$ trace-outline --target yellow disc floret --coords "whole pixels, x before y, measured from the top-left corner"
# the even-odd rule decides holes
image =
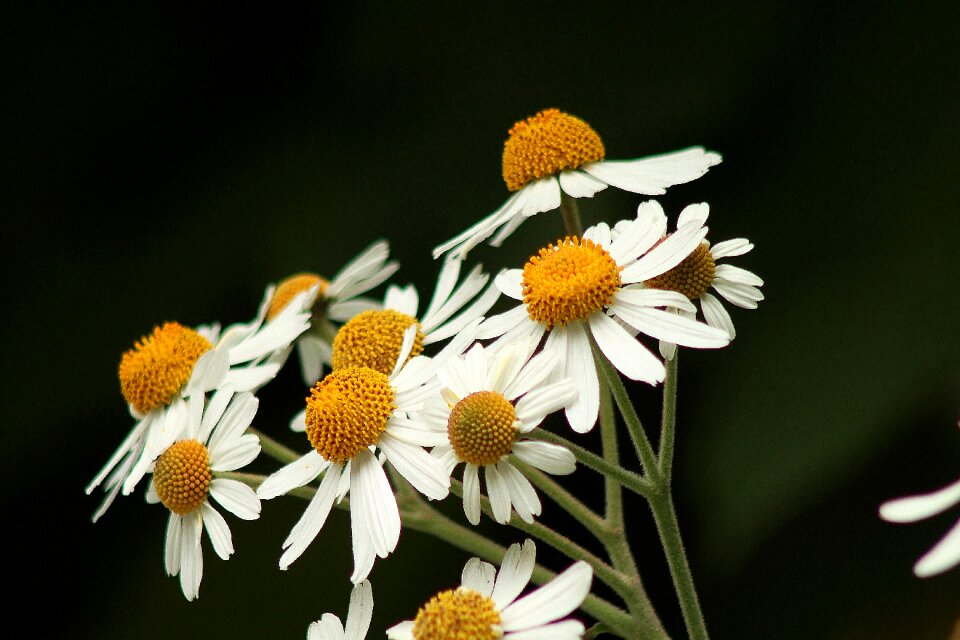
[[[605,153],[604,146],[598,134],[583,120],[555,109],[547,109],[514,124],[504,145],[502,164],[503,177],[509,191],[516,191],[532,181],[604,159]]]
[[[386,375],[366,367],[351,367],[332,372],[314,386],[308,398],[305,419],[307,436],[314,449],[328,461],[343,464],[354,457],[357,453],[377,442],[395,408],[395,393]]]
[[[212,475],[208,450],[205,445],[195,440],[182,440],[173,444],[157,458],[153,476],[154,487],[161,502],[171,511],[180,515],[187,514],[198,508],[207,497],[212,480]]]
[[[272,319],[284,309],[292,300],[297,295],[319,285],[317,297],[321,299],[329,285],[328,281],[313,273],[301,273],[289,277],[279,283],[270,300],[266,316],[268,320]]]
[[[436,595],[420,609],[414,621],[412,633],[415,640],[496,640],[503,636],[500,615],[491,599],[472,589],[461,587],[454,590],[444,591]]]
[[[481,391],[469,395],[458,402],[451,411],[448,421],[448,432],[450,443],[459,460],[476,465],[487,465],[494,464],[510,451],[517,436],[516,415],[514,406],[499,393],[490,391]]]
[[[643,283],[651,288],[674,291],[683,294],[689,299],[693,300],[698,298],[709,289],[714,279],[716,271],[716,265],[707,243],[705,241],[686,258],[674,268],[652,279],[647,280]]]
[[[417,324],[418,330],[408,360],[422,353],[425,336],[419,328],[419,323],[415,318],[391,309],[369,310],[357,315],[340,328],[334,339],[332,347],[332,365],[334,370],[349,367],[368,367],[387,375],[391,373],[399,356],[403,341],[404,332],[412,325]]]
[[[576,237],[569,237],[540,250],[538,255],[531,257],[524,267],[522,277],[524,303],[530,318],[550,328],[556,325],[562,326],[574,320],[586,318],[589,314],[610,304],[621,285],[620,268],[606,250],[590,240]]]
[[[160,327],[155,327],[153,333],[140,339],[132,348],[123,354],[119,367],[119,377],[123,396],[137,411],[144,414],[158,407],[167,405],[190,378],[195,364],[203,354],[212,348],[212,344],[197,332],[174,322],[169,322]]]

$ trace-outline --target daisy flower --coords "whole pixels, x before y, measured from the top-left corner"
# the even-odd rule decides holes
[[[191,601],[197,598],[203,570],[201,533],[205,529],[216,554],[226,561],[234,552],[231,533],[226,521],[210,502],[211,497],[222,507],[244,520],[258,519],[260,512],[260,502],[252,488],[236,480],[215,477],[217,472],[234,471],[247,465],[257,457],[261,449],[257,435],[243,433],[252,421],[258,407],[258,400],[249,392],[236,394],[229,386],[214,393],[205,407],[202,395],[191,396],[187,402],[182,437],[167,448],[153,463],[152,480],[147,493],[147,502],[162,503],[170,512],[166,532],[164,557],[166,573],[171,576],[179,575],[183,595]]]
[[[353,583],[358,583],[369,575],[375,556],[385,557],[396,548],[401,526],[397,502],[376,451],[419,491],[432,500],[443,499],[449,492],[449,474],[445,474],[442,463],[421,447],[433,442],[434,436],[408,417],[406,413],[419,410],[425,400],[436,388],[434,362],[423,355],[407,361],[416,336],[416,327],[407,329],[393,369],[388,376],[369,367],[347,367],[334,370],[314,386],[306,402],[305,431],[313,450],[267,477],[257,490],[260,499],[270,499],[307,484],[323,473],[319,487],[304,513],[284,542],[279,565],[284,570],[302,554],[319,533],[334,503],[349,493],[354,562]]]
[[[307,640],[365,640],[372,617],[373,604],[372,589],[369,580],[364,580],[352,588],[345,627],[336,615],[326,612],[321,619],[310,624],[307,634]]]
[[[476,343],[464,356],[450,358],[438,367],[438,377],[441,383],[441,393],[425,404],[422,419],[438,436],[432,455],[442,460],[449,473],[460,463],[465,463],[463,507],[468,520],[475,525],[480,521],[480,475],[483,474],[495,519],[503,525],[509,521],[513,508],[525,522],[531,523],[541,512],[541,504],[533,486],[510,461],[509,455],[551,474],[569,474],[575,470],[575,457],[563,446],[521,438],[540,424],[546,415],[564,407],[576,398],[577,388],[571,380],[560,380],[545,385],[545,380],[559,364],[559,358],[555,352],[544,353],[527,360],[529,349],[520,347],[506,348],[496,354]]]
[[[540,638],[555,640],[573,640],[581,638],[586,629],[581,622],[569,619],[561,620],[580,606],[589,593],[592,581],[592,568],[580,560],[545,585],[522,597],[518,597],[528,585],[535,563],[535,544],[529,539],[522,544],[514,544],[507,550],[498,573],[494,566],[475,557],[467,562],[462,573],[461,586],[438,593],[420,608],[415,619],[402,622],[386,630],[389,640],[447,640],[453,628],[459,631],[458,637],[474,640],[529,640]]]
[[[933,492],[903,497],[883,503],[879,508],[879,516],[886,521],[897,523],[912,523],[935,516],[960,503],[960,478],[957,481]],[[960,565],[960,520],[958,520],[945,536],[915,563],[913,571],[917,577],[929,577],[940,574]]]
[[[711,288],[729,303],[741,308],[755,309],[764,298],[758,287],[763,286],[763,280],[751,272],[733,265],[717,263],[721,259],[746,254],[755,246],[744,238],[736,238],[718,243],[712,247],[706,239],[674,268],[643,283],[648,288],[675,291],[684,295],[693,303],[699,302],[700,309],[707,324],[726,331],[732,340],[736,335],[731,317],[716,296],[708,292]],[[706,202],[687,206],[681,212],[677,221],[677,228],[689,224],[705,224],[709,214],[709,206]],[[660,204],[655,201],[641,203],[640,208],[649,210],[651,216],[656,218],[666,238],[667,218]],[[676,348],[675,344],[661,341],[660,349],[665,358],[672,358]],[[677,309],[677,313],[694,319],[698,315],[696,311]]]
[[[671,270],[700,245],[708,230],[698,221],[690,221],[664,241],[657,222],[646,209],[638,211],[638,217],[621,226],[621,232],[613,239],[611,229],[603,223],[587,229],[582,237],[567,237],[539,250],[522,269],[505,270],[494,280],[502,293],[522,303],[513,309],[485,319],[477,331],[477,339],[497,338],[492,347],[527,340],[535,347],[546,334],[544,349],[558,357],[557,376],[573,379],[580,391],[576,399],[564,408],[571,427],[578,432],[590,431],[597,419],[599,410],[599,382],[590,343],[590,333],[611,364],[628,378],[655,384],[665,379],[664,363],[635,338],[637,332],[659,339],[696,348],[718,348],[730,343],[727,332],[659,308],[674,307],[690,310],[694,307],[681,293],[647,288],[640,283]]]
[[[293,340],[309,327],[310,313],[303,308],[308,291],[300,296],[270,323],[263,323],[267,300],[272,293],[269,289],[257,318],[251,323],[230,325],[222,334],[218,325],[190,328],[175,322],[167,322],[139,340],[122,356],[119,369],[121,391],[136,422],[132,430],[86,489],[87,495],[103,483],[106,497],[92,518],[95,523],[107,510],[121,490],[125,496],[130,494],[155,458],[176,440],[185,425],[182,418],[186,401],[192,396],[202,396],[207,392],[229,384],[236,392],[253,391],[275,377]]]
[[[334,277],[329,281],[314,273],[299,273],[286,278],[277,285],[270,300],[266,315],[268,322],[275,318],[299,293],[311,291],[305,302],[306,307],[311,309],[315,320],[326,319],[341,323],[366,310],[380,308],[379,301],[360,296],[381,284],[397,271],[400,263],[388,259],[390,245],[384,240],[379,240],[368,247],[340,269]],[[321,377],[324,365],[330,365],[330,345],[317,330],[323,325],[316,323],[311,330],[302,335],[295,341],[304,381],[311,386]]]
[[[701,176],[721,161],[721,155],[698,147],[627,161],[605,161],[605,148],[599,136],[584,120],[555,109],[547,109],[514,124],[504,145],[502,160],[502,175],[507,187],[513,194],[499,209],[454,238],[433,249],[434,259],[450,250],[454,256],[462,258],[475,246],[497,231],[490,244],[497,247],[526,219],[538,213],[554,210],[561,205],[561,193],[574,198],[590,197],[609,186],[640,194],[661,195],[670,186],[689,182]]]

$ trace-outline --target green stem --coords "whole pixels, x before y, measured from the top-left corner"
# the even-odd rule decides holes
[[[681,607],[690,640],[707,640],[708,636],[705,623],[680,534],[672,496],[667,491],[649,500]]]
[[[583,230],[576,201],[576,199],[570,196],[561,190],[561,196],[560,209],[566,230],[569,235],[580,237],[584,231]]]
[[[656,455],[637,414],[624,384],[617,371],[599,348],[592,334],[588,331],[588,335],[596,363],[602,378],[608,385],[626,425],[638,456],[648,477],[652,480],[655,488],[660,489],[659,467]]]
[[[613,478],[624,487],[642,496],[647,496],[656,489],[651,482],[638,474],[627,470],[619,466],[611,464],[604,459],[589,450],[545,429],[539,428],[524,435],[528,438],[541,440],[562,446],[570,450],[578,461],[585,466],[609,478]]]
[[[572,516],[600,541],[606,540],[609,536],[608,528],[603,519],[545,473],[523,462],[515,457],[510,457],[510,463],[515,467],[534,485]]]
[[[560,533],[540,523],[526,523],[514,512],[507,524],[544,542],[573,560],[581,560],[592,566],[595,576],[623,597],[634,587],[625,576],[614,569],[600,558]],[[493,520],[493,513],[489,499],[485,496],[481,496],[481,511]],[[463,494],[462,482],[451,478],[451,492],[462,498]]]
[[[299,459],[302,455],[271,438],[265,434],[251,426],[246,430],[258,436],[263,453],[283,464],[288,464]]]
[[[669,487],[672,483],[672,469],[675,437],[677,385],[678,375],[678,362],[679,348],[676,348],[672,359],[666,360],[666,375],[664,383],[660,447],[659,452],[659,470],[665,484]]]

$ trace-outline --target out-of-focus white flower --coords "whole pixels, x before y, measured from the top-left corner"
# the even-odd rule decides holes
[[[326,612],[320,619],[310,624],[307,634],[307,640],[365,640],[372,617],[373,603],[372,588],[369,580],[363,580],[352,588],[346,623],[345,627],[336,615]]]

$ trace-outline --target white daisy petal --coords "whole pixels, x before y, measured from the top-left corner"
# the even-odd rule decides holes
[[[324,477],[318,489],[299,520],[288,535],[283,544],[284,550],[279,561],[280,570],[286,570],[295,560],[299,558],[316,537],[323,526],[332,508],[340,478],[341,469],[340,465],[331,465]]]
[[[960,565],[960,521],[958,521],[945,536],[931,550],[918,560],[914,567],[914,573],[919,577],[930,577],[944,572]]]
[[[324,613],[320,620],[312,622],[308,627],[307,640],[344,640],[344,635],[342,623],[337,616],[329,613]]]
[[[463,505],[465,515],[470,523],[477,526],[480,522],[481,510],[480,491],[478,469],[474,464],[467,463],[464,470],[463,483]]]
[[[524,462],[542,470],[547,473],[555,475],[567,475],[576,470],[576,460],[573,454],[563,446],[544,442],[527,440],[514,443],[512,453]]]
[[[642,257],[621,271],[621,281],[625,284],[638,283],[655,277],[667,272],[675,267],[686,258],[702,243],[708,232],[707,228],[694,224],[687,224],[668,236]]]
[[[413,629],[414,625],[413,621],[404,621],[387,629],[386,633],[389,640],[415,640],[413,634]]]
[[[732,304],[739,307],[749,309],[754,309],[758,307],[757,302],[763,300],[764,296],[759,290],[754,287],[745,285],[739,285],[715,280],[712,284],[713,288],[724,298]]]
[[[578,198],[591,197],[600,191],[606,189],[608,185],[584,172],[573,170],[561,172],[559,176],[559,183],[562,190],[573,198]]]
[[[526,325],[529,318],[526,308],[522,305],[502,313],[487,317],[478,328],[476,337],[479,339],[488,339],[497,337],[505,334],[519,325]]]
[[[306,431],[306,407],[299,412],[290,420],[289,427],[292,431],[302,433]]]
[[[180,564],[182,540],[182,516],[172,512],[169,515],[165,535],[164,557],[165,563],[165,568],[167,575],[172,576],[178,575],[180,570]]]
[[[953,483],[933,492],[904,497],[889,501],[881,505],[879,511],[880,517],[887,521],[902,523],[915,522],[939,514],[953,506],[960,503],[960,479]]]
[[[223,416],[226,409],[233,398],[236,390],[231,386],[225,386],[218,389],[212,394],[203,411],[198,439],[201,441],[207,441],[211,432],[220,421]]]
[[[726,331],[708,325],[664,310],[647,308],[641,308],[615,303],[610,307],[616,316],[639,331],[654,338],[680,345],[697,348],[720,348],[729,344],[730,338]]]
[[[516,300],[523,300],[523,294],[522,290],[523,286],[521,269],[511,269],[502,271],[495,277],[495,284],[504,295]]]
[[[556,328],[550,332],[550,337],[559,334],[566,334],[566,360],[564,370],[565,377],[575,380],[580,388],[577,396],[564,410],[570,426],[578,433],[584,433],[592,429],[599,415],[599,381],[590,345],[583,326],[578,322],[561,330]]]
[[[701,307],[706,321],[709,325],[726,331],[732,341],[736,336],[735,329],[731,318],[729,314],[717,298],[708,293],[703,293],[700,297]]]
[[[501,611],[515,600],[529,583],[535,564],[535,545],[532,540],[526,539],[522,546],[517,543],[510,545],[502,561],[491,596],[497,610]]]
[[[345,323],[357,315],[365,311],[372,310],[378,310],[382,308],[382,303],[373,299],[360,297],[347,300],[334,302],[330,303],[327,309],[327,317],[334,322]],[[385,274],[385,280],[394,273],[391,271]],[[323,358],[324,363],[329,361],[329,354]],[[320,344],[327,345],[325,341]]]
[[[354,587],[351,593],[346,626],[343,640],[364,640],[371,622],[374,603],[370,581],[364,580]]]
[[[716,266],[715,277],[724,281],[734,284],[747,285],[757,287],[761,286],[765,283],[761,278],[749,271],[729,264],[721,264]]]
[[[419,303],[419,298],[415,287],[412,284],[402,288],[396,285],[392,285],[387,288],[383,306],[386,309],[391,309],[411,316],[416,317]]]
[[[578,386],[571,380],[565,379],[554,383],[536,388],[525,395],[516,403],[515,409],[517,418],[522,424],[520,431],[525,433],[536,427],[547,415],[564,408],[574,401],[578,393]]]
[[[535,490],[529,481],[514,467],[506,460],[502,460],[495,465],[510,495],[510,500],[514,508],[522,520],[528,523],[533,523],[534,517],[540,515],[542,506]]]
[[[351,461],[350,481],[351,485],[351,519],[359,518],[361,522],[367,523],[367,529],[371,536],[371,542],[378,556],[383,557],[394,550],[399,538],[401,524],[396,499],[383,468],[373,455],[368,451],[360,451]]]
[[[718,260],[722,258],[739,256],[747,253],[753,249],[754,245],[748,240],[744,238],[738,238],[716,243],[718,244],[712,246],[711,250],[714,260]]]
[[[509,640],[580,640],[583,636],[585,629],[583,623],[575,620],[566,620],[562,621],[519,631],[512,631],[505,637]]]
[[[297,460],[286,465],[269,476],[260,485],[256,491],[259,498],[264,500],[271,499],[284,494],[295,488],[303,486],[310,482],[332,465],[313,449]]]
[[[237,440],[252,422],[259,406],[259,399],[247,392],[235,396],[215,429],[212,433],[207,446],[212,456],[216,457],[218,452],[222,445],[230,445],[233,441]]]
[[[511,604],[501,612],[502,625],[505,631],[512,632],[539,626],[555,621],[567,615],[580,606],[589,592],[592,581],[592,570],[586,562],[579,561],[545,585]]]
[[[600,161],[583,166],[582,170],[608,184],[630,192],[652,195],[664,194],[666,187],[689,182],[704,175],[710,168],[721,161],[721,155],[705,151],[701,146],[627,161]]]
[[[200,508],[203,525],[207,533],[214,550],[221,559],[227,560],[234,552],[231,533],[225,519],[205,501]]]
[[[679,215],[676,224],[677,228],[683,227],[684,225],[692,223],[701,226],[706,224],[709,214],[709,205],[706,203],[697,203],[686,206]]]
[[[529,194],[524,204],[522,215],[527,218],[539,213],[549,211],[559,208],[561,201],[561,192],[558,180],[553,175],[538,180],[526,186],[523,190],[528,190]],[[490,242],[492,246],[499,246],[499,243]],[[500,237],[501,243],[504,238]]]
[[[463,261],[449,256],[444,261],[439,274],[433,295],[427,309],[423,314],[424,318],[431,317],[439,310],[450,297],[459,278],[461,268]]]
[[[382,433],[378,442],[378,446],[386,455],[389,462],[420,492],[432,500],[439,500],[445,498],[449,492],[449,477],[444,471],[442,464],[419,446],[408,444],[392,436],[389,429]]]
[[[483,467],[486,483],[488,495],[493,513],[494,519],[501,524],[509,523],[512,505],[509,490],[506,483],[494,465],[488,465]]]
[[[247,485],[235,480],[224,478],[215,478],[211,484],[210,496],[231,513],[244,520],[254,520],[259,517],[261,510],[261,503],[255,491]]]
[[[499,300],[500,292],[495,284],[490,284],[484,292],[465,308],[453,319],[432,331],[424,343],[431,344],[448,338],[459,332],[476,319],[480,318]]]
[[[203,567],[203,562],[201,546],[201,540],[202,526],[199,512],[192,512],[182,517],[182,533],[180,566],[180,580],[182,592],[188,601],[192,601],[198,596],[199,588],[202,579]]]
[[[600,349],[615,368],[628,378],[653,384],[664,381],[665,371],[664,364],[643,345],[626,331],[613,319],[601,313],[592,313],[589,319],[590,329]]]
[[[516,192],[498,209],[453,238],[439,245],[433,249],[433,258],[436,259],[441,255],[453,249],[458,249],[453,253],[457,257],[463,259],[472,248],[487,238],[500,226],[519,212],[525,198],[525,191],[521,190]]]
[[[255,391],[266,383],[275,378],[280,368],[280,364],[273,363],[254,366],[248,366],[230,369],[227,373],[224,379],[224,384],[232,385],[237,392],[248,391]]]
[[[553,350],[544,350],[529,359],[523,367],[500,392],[509,400],[513,400],[525,394],[551,376],[561,364],[561,357]],[[526,352],[524,358],[529,357],[536,347],[539,340],[526,340],[518,343],[524,346]]]
[[[634,285],[623,288],[614,295],[615,302],[640,307],[670,307],[695,313],[696,308],[685,295],[673,291],[648,288],[638,285]]]
[[[324,365],[330,362],[331,356],[331,349],[328,343],[313,335],[303,335],[297,342],[298,359],[300,363],[302,378],[306,384],[313,386],[321,377]]]
[[[483,597],[490,597],[494,587],[496,574],[496,570],[494,566],[475,557],[473,557],[466,563],[462,572],[461,581],[461,585],[466,588],[479,592]]]

